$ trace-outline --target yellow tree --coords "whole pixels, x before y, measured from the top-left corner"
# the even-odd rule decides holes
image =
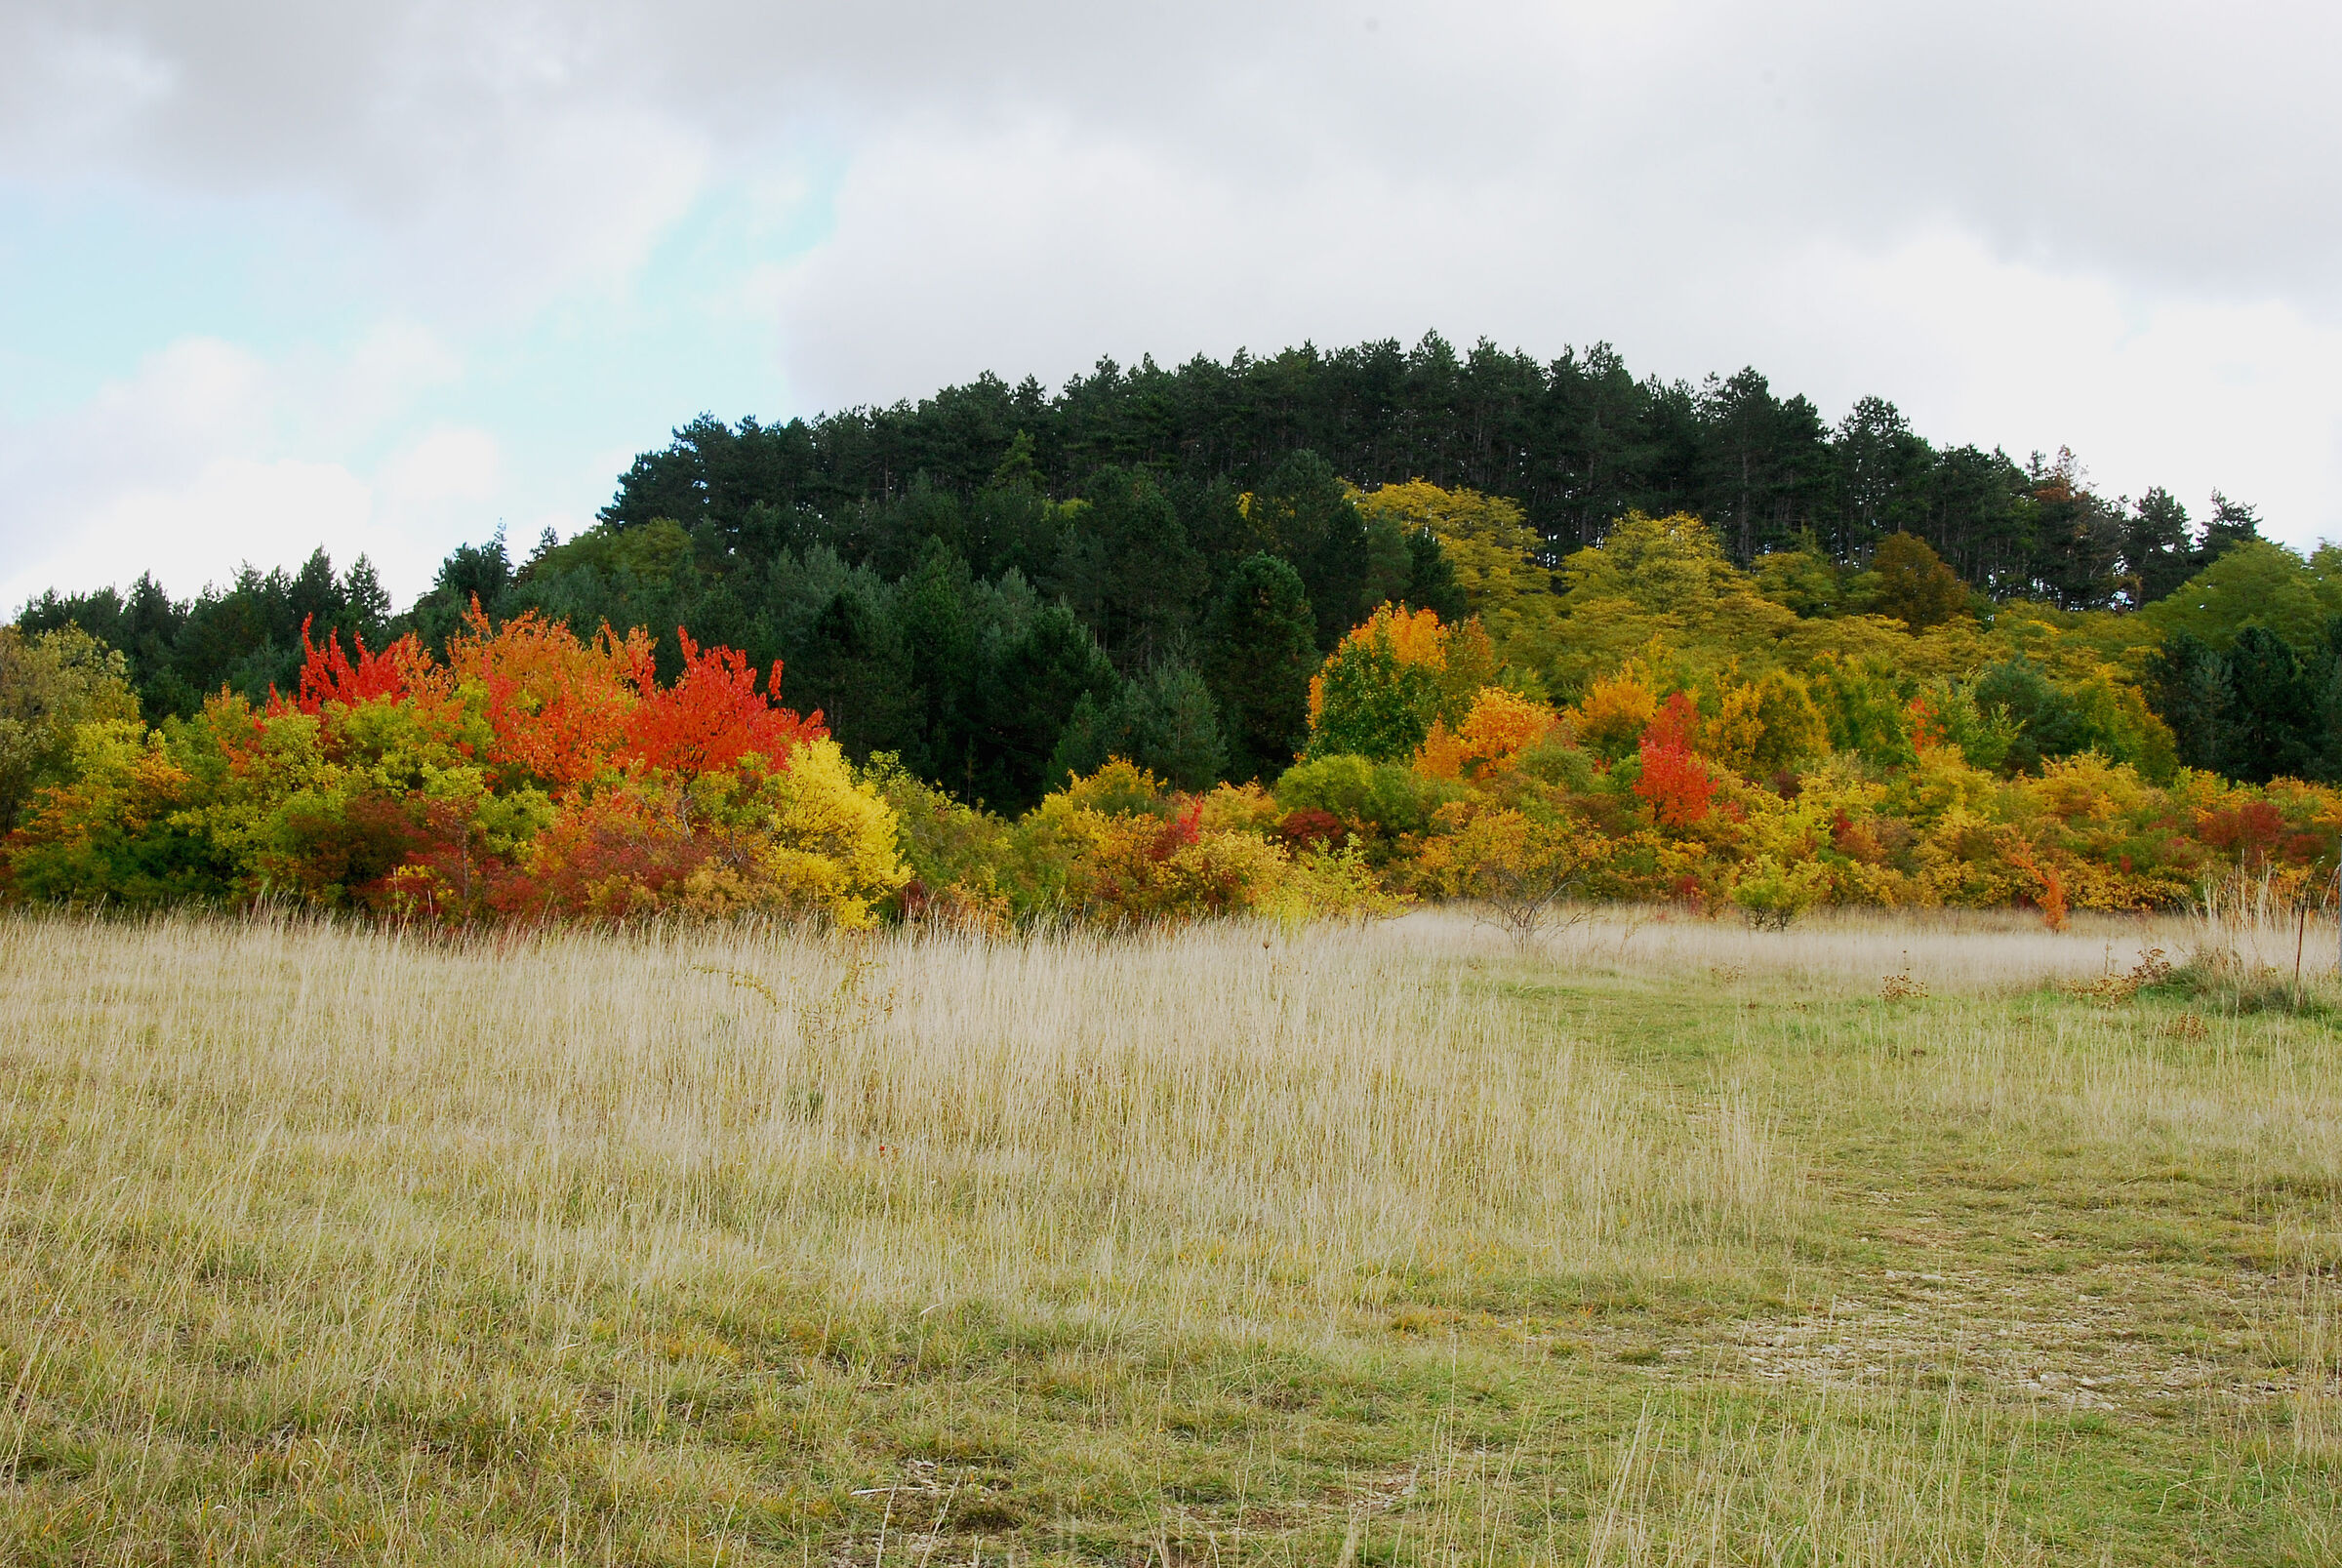
[[[1420,479],[1385,486],[1357,497],[1358,510],[1370,520],[1389,517],[1408,529],[1429,529],[1439,540],[1473,609],[1486,616],[1515,607],[1522,598],[1550,593],[1549,575],[1539,561],[1546,543],[1513,501],[1465,489],[1448,490]]]
[[[1357,496],[1356,506],[1369,522],[1393,521],[1403,530],[1425,529],[1437,538],[1471,610],[1484,622],[1505,659],[1525,667],[1536,667],[1554,631],[1556,608],[1550,572],[1544,562],[1547,543],[1513,501],[1462,488],[1449,490],[1419,479],[1386,486]]]
[[[1545,739],[1558,719],[1553,706],[1500,687],[1488,686],[1477,691],[1462,723],[1451,730],[1443,719],[1435,722],[1415,759],[1418,770],[1438,778],[1476,777],[1511,768],[1524,752]]]

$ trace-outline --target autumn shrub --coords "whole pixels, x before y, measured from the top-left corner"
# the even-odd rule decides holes
[[[1658,711],[1659,700],[1651,688],[1648,672],[1632,663],[1617,674],[1594,680],[1573,713],[1575,731],[1582,744],[1600,757],[1618,759],[1634,752]]]
[[[0,626],[0,833],[14,826],[36,790],[66,782],[72,776],[75,736],[82,724],[138,719],[138,703],[128,683],[126,659],[75,626],[26,634],[12,626]]]
[[[1760,929],[1785,930],[1821,900],[1826,883],[1826,868],[1810,862],[1788,867],[1767,854],[1753,862],[1732,885],[1730,897],[1752,925]]]
[[[1438,811],[1434,832],[1425,840],[1414,866],[1418,886],[1443,896],[1470,900],[1488,911],[1524,948],[1531,945],[1560,902],[1582,890],[1590,869],[1603,859],[1607,846],[1577,824],[1558,814],[1533,816],[1516,806],[1476,799],[1445,803]]]
[[[226,896],[237,883],[237,865],[186,814],[199,798],[195,777],[167,750],[163,738],[135,721],[113,719],[85,723],[74,734],[66,782],[45,787],[33,797],[27,818],[7,842],[7,888],[14,897],[46,902],[141,907],[207,901]]]
[[[1313,811],[1331,817],[1363,845],[1370,856],[1385,861],[1402,852],[1405,840],[1425,832],[1440,804],[1468,792],[1460,783],[1429,777],[1403,763],[1378,762],[1362,756],[1338,754],[1305,760],[1284,774],[1276,784],[1275,799],[1289,811]]]

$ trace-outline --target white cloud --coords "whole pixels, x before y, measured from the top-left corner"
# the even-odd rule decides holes
[[[0,429],[0,481],[17,500],[0,524],[0,601],[12,606],[49,586],[73,591],[126,583],[144,569],[181,596],[227,580],[241,563],[294,566],[322,543],[342,568],[365,552],[396,594],[410,596],[427,585],[438,560],[453,543],[481,535],[505,483],[499,441],[485,429],[446,425],[393,445],[372,463],[358,455],[409,415],[408,401],[390,394],[429,388],[450,369],[428,340],[395,330],[369,338],[337,361],[309,353],[278,365],[215,340],[175,343],[84,406],[61,417]]]
[[[1895,394],[1917,428],[1939,441],[2007,446],[2021,460],[2027,445],[2072,445],[2103,487],[2135,496],[2160,483],[2201,514],[2215,487],[2258,505],[2279,535],[2300,544],[2338,532],[2334,498],[2342,484],[2342,414],[2328,389],[2330,367],[2342,353],[2342,329],[2281,301],[2228,302],[2119,289],[2104,277],[1999,261],[1971,236],[1940,231],[1880,254],[1821,246],[1783,270],[1776,318],[1802,315],[1816,323],[1819,357],[1808,383]],[[1769,355],[1773,363],[1800,357],[1786,342]]]
[[[427,505],[449,501],[486,501],[497,493],[501,454],[493,436],[478,429],[445,429],[432,432],[386,464],[383,474],[383,490],[393,503]]]
[[[117,580],[126,545],[136,545],[136,559],[177,591],[226,579],[233,564],[297,564],[323,541],[343,549],[376,534],[369,487],[340,464],[235,458],[213,461],[176,484],[133,487],[99,500],[60,558],[52,557],[53,575],[73,582]]]

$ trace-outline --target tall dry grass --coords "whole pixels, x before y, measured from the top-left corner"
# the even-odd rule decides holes
[[[1642,1099],[1569,1039],[1526,1035],[1503,999],[1365,931],[1286,939],[1229,927],[1145,941],[1058,934],[1006,945],[945,936],[828,940],[778,929],[649,939],[568,934],[510,948],[437,945],[328,927],[166,920],[142,925],[19,920],[0,927],[0,1054],[12,1067],[5,1125],[50,1129],[38,1194],[10,1194],[79,1257],[43,1259],[43,1273],[102,1268],[127,1224],[182,1229],[185,1266],[292,1211],[397,1256],[485,1253],[490,1270],[529,1301],[736,1269],[779,1270],[834,1301],[927,1305],[979,1298],[1015,1312],[1071,1310],[1155,1325],[1341,1312],[1407,1275],[1476,1259],[1543,1272],[1691,1266],[1716,1243],[1747,1244],[1796,1204],[1796,1176],[1753,1112],[1727,1101],[1691,1115]]]

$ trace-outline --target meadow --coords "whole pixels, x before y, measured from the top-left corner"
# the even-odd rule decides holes
[[[2289,985],[2295,930],[2080,915],[2058,935],[2025,914],[1822,914],[1785,932],[1612,908],[1521,949],[1457,912],[1296,929],[1233,920],[1158,935],[827,933],[774,924],[449,938],[302,919],[0,919],[0,1558],[12,1563],[1691,1564],[2310,1563],[2342,1560],[2342,1010],[2331,922],[2308,926],[2305,981]],[[2160,971],[2209,944],[2240,958],[2192,990]]]

